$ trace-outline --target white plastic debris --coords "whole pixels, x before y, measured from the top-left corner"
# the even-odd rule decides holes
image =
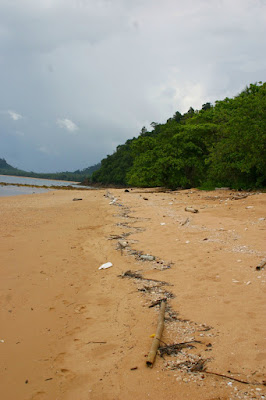
[[[147,261],[151,261],[155,260],[155,257],[151,255],[147,254],[145,255],[141,255],[140,258]]]
[[[163,226],[167,224],[163,222],[159,224],[161,225],[162,226]]]
[[[109,202],[109,205],[111,205],[115,204],[118,199],[116,198],[113,199],[113,200]]]
[[[0,343],[4,343],[4,340],[2,339],[1,338]]]
[[[98,268],[99,270],[103,269],[107,269],[113,266],[114,265],[110,262],[106,262],[108,263],[103,264]]]

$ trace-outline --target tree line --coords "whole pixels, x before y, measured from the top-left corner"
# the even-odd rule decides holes
[[[226,98],[221,101],[216,101],[214,105],[207,103],[203,105],[201,110],[194,110],[192,107],[183,115],[178,111],[163,124],[152,122],[150,131],[143,127],[138,137],[128,140],[123,144],[118,146],[113,154],[108,156],[101,161],[101,167],[91,175],[91,182],[96,183],[126,186],[151,187],[162,186],[174,189],[178,187],[187,188],[193,187],[210,188],[217,186],[228,186],[232,188],[258,188],[265,187],[266,179],[266,159],[265,155],[266,135],[266,83],[259,82],[248,86],[239,94],[233,98]]]

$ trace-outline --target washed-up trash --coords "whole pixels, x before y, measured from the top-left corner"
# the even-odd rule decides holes
[[[161,225],[162,226],[163,226],[167,224],[163,222],[159,224]]]
[[[147,261],[151,261],[155,260],[155,257],[151,255],[141,255],[140,258]]]
[[[0,343],[4,343],[4,340],[2,339],[1,338]]]
[[[115,204],[117,200],[117,198],[114,198],[113,200],[109,202],[109,205]]]
[[[106,262],[108,263],[103,264],[98,268],[99,270],[103,269],[107,269],[113,266],[114,265],[110,262]]]
[[[81,201],[83,199],[81,198],[73,198],[73,201]]]

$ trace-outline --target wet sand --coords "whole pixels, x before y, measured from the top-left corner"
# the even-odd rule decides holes
[[[262,399],[266,392],[262,383],[265,378],[265,271],[255,269],[265,256],[265,212],[266,194],[254,194],[242,199],[234,199],[244,194],[227,191],[200,192],[196,190],[162,193],[157,191],[133,189],[129,191],[110,189],[106,198],[106,190],[76,191],[58,191],[35,195],[0,198],[1,234],[0,293],[0,384],[1,398],[6,400],[51,399],[67,400],[178,399]],[[184,348],[177,355],[158,357],[152,369],[146,367],[145,361],[156,329],[159,306],[148,308],[152,303],[166,296],[168,307],[162,341],[167,344],[193,342],[194,348]],[[128,270],[140,273],[144,279],[120,278]],[[204,361],[207,373],[200,371],[186,372]],[[155,256],[155,261],[142,261],[139,257],[141,253]],[[109,261],[114,264],[109,270],[98,270],[99,265]],[[122,251],[118,246],[118,235],[129,245]],[[185,212],[186,205],[198,209],[198,213]],[[76,197],[83,201],[72,201]],[[227,376],[217,376],[209,372]]]

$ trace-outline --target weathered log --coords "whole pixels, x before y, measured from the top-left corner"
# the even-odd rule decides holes
[[[187,207],[186,206],[185,211],[193,213],[198,213],[198,210],[192,207]]]
[[[166,304],[166,300],[163,300],[161,303],[159,316],[158,319],[158,324],[156,334],[153,340],[151,348],[146,361],[146,365],[151,368],[152,368],[153,364],[155,360],[157,351],[160,344],[160,342],[164,326],[164,319]]]

